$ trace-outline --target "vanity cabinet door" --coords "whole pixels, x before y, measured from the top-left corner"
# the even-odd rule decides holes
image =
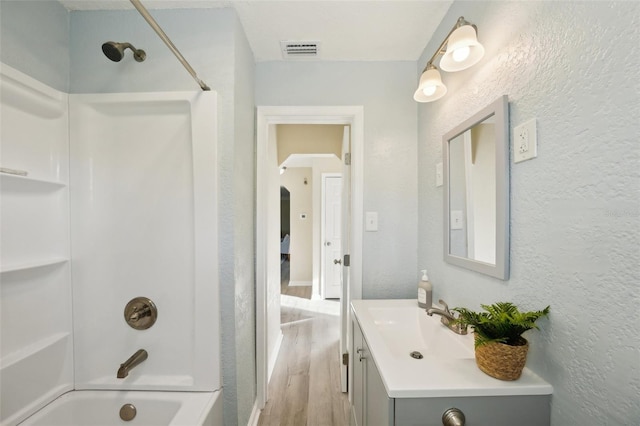
[[[366,341],[364,343],[366,360],[365,361],[365,377],[366,381],[365,396],[365,416],[366,426],[388,426],[394,424],[393,415],[393,399],[388,397],[385,386],[375,363],[371,356]]]
[[[352,378],[353,382],[351,386],[352,397],[351,412],[351,426],[365,426],[363,419],[364,411],[364,396],[365,392],[364,385],[364,359],[362,359],[364,348],[364,340],[359,325],[353,320],[352,326],[353,345],[351,349],[351,354],[352,360],[351,365],[352,371]]]
[[[351,426],[386,426],[393,425],[393,399],[389,398],[376,365],[371,356],[367,343],[363,336],[358,324],[355,319],[352,323],[353,337],[353,346],[351,351],[353,358],[352,366],[353,372],[351,419]]]

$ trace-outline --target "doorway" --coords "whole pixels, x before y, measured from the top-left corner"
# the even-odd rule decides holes
[[[270,271],[280,266],[279,260],[273,261],[271,254],[278,243],[278,236],[270,238],[269,225],[273,219],[270,214],[269,186],[279,175],[277,164],[272,162],[274,154],[275,124],[341,124],[350,126],[350,158],[348,170],[349,196],[349,239],[350,243],[349,264],[343,266],[343,294],[340,300],[340,352],[346,354],[349,340],[348,330],[349,316],[348,307],[351,298],[360,299],[362,292],[362,267],[363,163],[363,123],[364,115],[362,106],[343,106],[339,107],[257,107],[257,202],[256,235],[256,310],[257,408],[263,408],[268,397],[267,387],[269,376],[269,332],[275,325],[275,320],[269,312],[269,303],[268,290],[270,283]],[[343,365],[341,371],[344,392],[346,390],[347,365]]]

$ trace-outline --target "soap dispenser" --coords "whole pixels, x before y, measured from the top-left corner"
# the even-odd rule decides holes
[[[418,304],[420,308],[428,309],[432,307],[432,284],[429,282],[427,274],[427,269],[421,271],[422,273],[422,277],[418,284]]]

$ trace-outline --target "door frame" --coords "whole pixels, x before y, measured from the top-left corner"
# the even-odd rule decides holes
[[[325,290],[325,284],[326,276],[325,271],[326,265],[326,261],[325,257],[326,253],[326,228],[325,224],[326,218],[326,178],[338,178],[342,179],[342,173],[321,173],[321,201],[320,234],[320,263],[319,268],[320,272],[319,277],[319,294],[322,299],[326,299]]]
[[[351,299],[360,299],[362,294],[362,254],[363,226],[364,152],[364,106],[258,106],[256,113],[256,285],[256,367],[257,387],[256,404],[258,409],[263,409],[268,397],[267,299],[266,295],[267,281],[267,200],[268,168],[269,126],[279,124],[328,124],[349,125],[351,130],[351,206],[352,210],[351,221],[351,246],[349,276],[350,287],[349,292]],[[341,304],[350,302],[341,299]],[[341,321],[349,320],[341,317]]]

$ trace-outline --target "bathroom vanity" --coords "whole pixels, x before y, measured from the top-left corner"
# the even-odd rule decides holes
[[[350,375],[352,398],[351,425],[362,426],[391,425],[403,426],[408,425],[439,426],[444,424],[461,425],[465,423],[443,423],[443,414],[454,407],[462,412],[468,425],[518,426],[541,426],[550,424],[550,403],[553,387],[525,367],[520,379],[513,381],[501,381],[488,376],[479,370],[475,364],[472,333],[463,336],[457,335],[440,323],[440,318],[427,316],[424,309],[419,309],[415,299],[403,300],[352,300],[352,329],[353,343],[351,348]]]

